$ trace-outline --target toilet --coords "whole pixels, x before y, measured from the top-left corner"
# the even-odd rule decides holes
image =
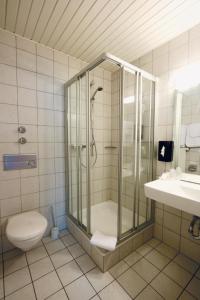
[[[18,248],[19,248],[24,251],[30,250],[32,248],[40,241],[44,234],[46,230],[48,223],[45,217],[43,216],[39,213],[35,211],[29,211],[31,212],[27,212],[16,215],[9,218],[8,221],[6,229],[6,234],[8,239],[12,244]]]

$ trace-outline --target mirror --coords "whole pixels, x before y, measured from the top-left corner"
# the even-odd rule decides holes
[[[180,166],[183,172],[193,174],[200,175],[200,84],[184,91],[180,91],[176,90],[175,94],[174,125],[173,136],[174,134],[174,167]]]

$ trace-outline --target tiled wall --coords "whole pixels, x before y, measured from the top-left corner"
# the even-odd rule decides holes
[[[14,214],[34,209],[38,210],[48,218],[51,226],[51,215],[49,206],[53,206],[58,226],[63,229],[66,225],[65,206],[65,192],[64,129],[64,82],[82,68],[84,64],[80,61],[59,52],[14,35],[6,31],[0,30],[0,215],[3,250],[7,250],[12,247],[5,238],[4,231],[4,225],[8,217]],[[6,154],[29,153],[33,153],[37,155],[37,168],[28,170],[14,171],[3,171],[2,154]],[[25,136],[28,142],[21,146],[17,141],[20,136]],[[26,127],[26,133],[22,134],[18,134],[18,126],[22,125]]]
[[[199,25],[184,33],[168,43],[152,51],[134,62],[137,65],[159,77],[158,88],[158,127],[156,136],[157,140],[171,140],[173,135],[173,116],[174,94],[173,74],[179,69],[191,63],[200,62],[200,25]],[[188,234],[188,227],[192,216],[179,210],[174,209],[170,207],[156,203],[156,221],[154,229],[154,235],[160,239],[164,240],[168,244],[194,259],[200,261],[200,242],[192,240],[191,239]],[[172,165],[168,163],[157,162],[157,177],[163,172],[169,170]]]

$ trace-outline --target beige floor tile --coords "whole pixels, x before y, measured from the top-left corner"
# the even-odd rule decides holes
[[[35,248],[27,252],[26,251],[27,259],[29,264],[34,263],[34,262],[43,258],[47,256],[47,253],[44,247],[45,246],[40,246],[42,247]]]
[[[65,249],[67,248],[63,249],[59,251],[58,251],[52,255],[51,256],[52,261],[56,269],[60,267],[73,260],[73,258],[67,249]]]
[[[169,263],[163,271],[163,273],[165,273],[167,275],[177,283],[183,287],[184,288],[187,284],[191,278],[192,276],[192,274],[188,272],[175,263],[173,262]]]
[[[193,274],[198,268],[198,264],[192,260],[181,254],[180,254],[176,256],[173,261],[179,265],[180,266],[187,270],[189,272]]]
[[[56,252],[65,248],[65,246],[62,241],[58,239],[59,240],[56,240],[52,241],[47,244],[46,245],[47,252],[50,254],[48,255],[50,255]]]
[[[34,291],[32,284],[30,284],[26,286],[25,287],[18,290],[12,294],[6,297],[5,299],[8,300],[34,300],[36,299]]]
[[[3,254],[3,260],[5,260],[13,258],[18,255],[23,255],[24,253],[23,251],[17,248],[15,248],[11,250],[4,253]]]
[[[142,258],[141,254],[140,254],[135,251],[131,253],[131,254],[124,258],[124,261],[130,266],[131,266],[137,262],[138,260]]]
[[[0,299],[4,297],[4,292],[3,279],[0,279]]]
[[[77,243],[73,245],[68,247],[68,249],[73,257],[76,258],[84,254],[85,252],[83,248]]]
[[[124,289],[115,281],[114,281],[102,290],[99,294],[101,299],[104,300],[108,300],[112,299],[119,300],[131,300],[130,296],[126,293]]]
[[[49,300],[68,300],[68,298],[65,291],[63,290],[65,289],[63,289],[59,291],[47,298]]]
[[[137,249],[136,250],[137,252],[143,256],[144,256],[152,250],[152,247],[150,245],[146,244],[143,245]]]
[[[52,242],[51,236],[47,236],[43,238],[42,241],[44,244],[49,244],[47,243]]]
[[[154,250],[152,251],[148,254],[147,254],[145,258],[159,269],[161,270],[162,269],[169,263],[170,259],[167,257],[159,253],[158,251]]]
[[[69,231],[66,229],[64,229],[60,231],[59,234],[59,238],[63,237],[68,234],[69,234]]]
[[[52,265],[50,258],[48,257],[46,257],[30,265],[30,270],[33,281],[48,273],[49,273],[54,270],[53,263]]]
[[[195,275],[199,280],[200,278],[200,268]]]
[[[122,260],[110,269],[109,272],[114,278],[117,278],[129,268],[128,264]]]
[[[155,238],[153,238],[146,243],[151,246],[153,248],[154,248],[160,244],[161,242],[161,241]]]
[[[177,252],[176,250],[163,243],[159,244],[156,248],[157,252],[158,251],[162,254],[172,259],[173,258],[176,256]]]
[[[86,254],[85,254],[81,256],[76,259],[77,262],[84,274],[85,273],[86,273],[95,267],[96,265],[90,257]]]
[[[120,284],[128,293],[131,297],[135,297],[144,289],[147,284],[133,269],[129,269],[124,273],[117,279]]]
[[[91,271],[86,274],[86,276],[90,282],[97,292],[99,292],[101,290],[115,279],[107,272],[103,273],[96,267],[96,268],[91,270]]]
[[[77,242],[71,234],[66,234],[68,235],[63,236],[61,239],[65,246],[69,247],[70,246],[76,243],[77,243]]]
[[[34,280],[34,285],[37,297],[38,300],[44,299],[53,294],[62,288],[62,286],[57,275],[55,271],[52,272],[46,275],[35,281]]]
[[[8,295],[21,288],[30,283],[31,283],[31,279],[28,268],[26,267],[22,269],[10,274],[11,275],[6,276],[4,280],[5,288],[5,294]]]
[[[136,298],[136,300],[160,300],[164,299],[150,286],[147,286]]]
[[[151,282],[151,286],[161,295],[167,300],[173,300],[177,299],[180,294],[182,290],[180,286],[179,286],[165,275],[166,274],[161,273]]]
[[[64,286],[70,283],[76,279],[82,276],[83,274],[79,267],[75,261],[72,261],[57,269],[58,274],[61,281]]]
[[[179,300],[193,300],[197,298],[195,298],[190,294],[186,291],[184,291],[182,295],[181,293],[181,297],[180,295]]]
[[[65,287],[66,292],[70,300],[87,300],[89,299],[96,294],[95,290],[92,287],[85,276],[83,276],[81,277]]]
[[[187,291],[198,299],[200,299],[200,280],[198,278],[194,277],[189,284],[186,289]]]
[[[99,296],[97,295],[95,295],[95,296],[90,299],[92,300],[101,300]]]
[[[20,269],[26,266],[27,264],[26,258],[25,254],[21,254],[23,255],[14,256],[16,257],[9,259],[5,261],[4,262],[4,274],[7,275]]]
[[[148,282],[152,281],[153,278],[160,272],[157,268],[144,258],[143,258],[134,265],[132,267],[144,280]]]

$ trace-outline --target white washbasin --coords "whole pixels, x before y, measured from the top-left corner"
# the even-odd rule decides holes
[[[165,180],[159,179],[145,184],[144,187],[146,197],[155,200],[159,202],[187,212],[193,215],[196,215],[200,217],[200,184],[193,183],[180,180]]]

